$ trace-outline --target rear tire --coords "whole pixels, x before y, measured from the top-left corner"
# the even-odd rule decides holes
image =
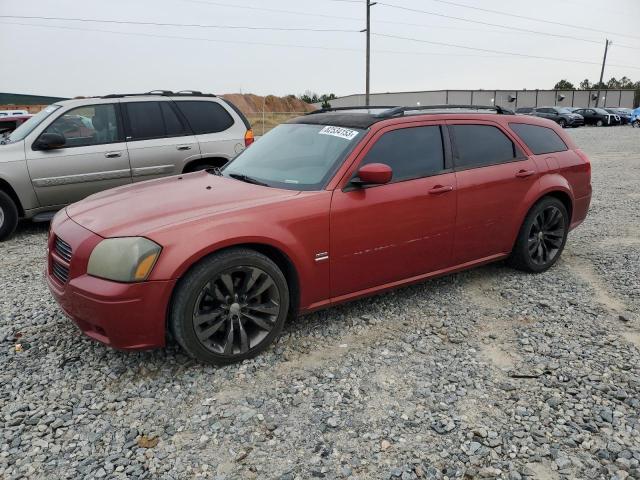
[[[510,265],[517,269],[534,273],[541,273],[552,267],[559,258],[564,248],[568,233],[570,220],[565,205],[555,197],[544,197],[530,209],[522,225],[509,260]]]
[[[18,209],[15,203],[10,196],[3,191],[0,190],[0,241],[6,240],[8,238],[13,234],[17,226],[19,217]]]
[[[169,317],[169,327],[174,337],[184,351],[197,360],[216,365],[230,364],[254,357],[264,350],[279,336],[288,315],[290,298],[286,278],[276,264],[266,256],[251,249],[238,248],[217,253],[207,257],[190,270],[179,282],[174,292]]]
[[[601,127],[605,124],[604,123],[602,120],[598,120],[596,123],[596,126]]]

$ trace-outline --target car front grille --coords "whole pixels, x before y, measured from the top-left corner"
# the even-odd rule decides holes
[[[56,236],[55,243],[55,250],[58,255],[64,260],[68,263],[71,261],[72,255],[72,249],[70,245],[60,238]]]
[[[52,269],[51,273],[61,284],[66,284],[69,278],[69,269],[54,260],[52,262]]]

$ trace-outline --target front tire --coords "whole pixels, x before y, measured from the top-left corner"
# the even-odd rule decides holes
[[[598,127],[602,127],[604,124],[605,123],[601,120],[597,120],[596,125]]]
[[[566,120],[562,119],[559,119],[558,121],[558,125],[562,128],[566,128],[567,124]]]
[[[280,333],[288,314],[290,301],[289,290],[285,276],[276,264],[263,254],[250,249],[238,248],[217,253],[206,258],[189,271],[176,287],[169,316],[169,327],[180,346],[191,356],[200,361],[217,365],[225,365],[254,357],[268,347]]]
[[[522,225],[508,262],[515,268],[534,273],[540,273],[546,271],[556,263],[564,248],[568,233],[570,219],[566,208],[561,201],[553,197],[545,197],[531,208]]]
[[[6,240],[8,238],[14,233],[18,223],[19,215],[17,207],[12,198],[3,191],[0,190],[0,241]]]

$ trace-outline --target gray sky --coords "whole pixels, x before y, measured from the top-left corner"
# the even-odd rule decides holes
[[[215,93],[298,94],[308,90],[345,95],[364,91],[364,33],[281,31],[113,24],[52,20],[0,18],[0,44],[2,48],[0,91],[60,96],[97,95],[118,92],[140,92],[156,89],[195,89]],[[434,0],[389,0],[382,2],[406,8],[396,8],[381,4],[372,7],[372,33],[545,57],[572,59],[596,64],[574,63],[527,58],[378,36],[372,36],[372,92],[442,89],[463,89],[552,88],[556,81],[564,77],[577,84],[583,79],[598,80],[605,36],[612,38],[605,78],[626,76],[640,80],[640,1],[620,0],[608,8],[599,0],[450,0],[456,3],[584,27],[571,28],[464,8]],[[0,15],[39,16],[145,22],[238,26],[357,30],[364,28],[365,0],[95,0],[0,0]],[[407,8],[594,41],[595,43],[514,31],[411,11]]]

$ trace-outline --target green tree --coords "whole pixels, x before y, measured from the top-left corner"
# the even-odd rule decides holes
[[[561,80],[555,84],[554,89],[559,90],[571,90],[575,88],[573,84],[567,80],[563,79]]]
[[[579,87],[580,89],[587,90],[591,88],[592,86],[592,85],[588,79],[584,79],[581,83],[580,81]]]
[[[620,85],[620,81],[619,81],[614,77],[613,77],[606,83],[606,87],[609,89],[616,89],[621,88]]]

